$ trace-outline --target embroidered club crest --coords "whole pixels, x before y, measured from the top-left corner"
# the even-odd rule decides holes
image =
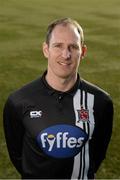
[[[85,108],[81,107],[81,110],[77,110],[78,114],[78,119],[79,117],[78,123],[80,121],[85,122],[89,122],[89,110],[87,109],[83,109]]]

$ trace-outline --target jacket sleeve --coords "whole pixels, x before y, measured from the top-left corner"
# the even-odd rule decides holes
[[[113,119],[113,103],[110,97],[108,96],[107,100],[104,103],[101,109],[100,115],[98,120],[99,122],[97,123],[97,127],[94,133],[94,159],[95,157],[94,162],[94,169],[96,173],[97,171],[100,166],[102,161],[105,159],[107,150],[111,137],[112,133]],[[103,110],[103,114],[102,112]]]
[[[22,174],[22,160],[21,162],[22,154],[22,141],[24,133],[24,129],[22,125],[21,118],[21,112],[19,107],[16,107],[12,100],[9,97],[4,107],[3,116],[3,122],[5,137],[8,150],[10,158],[13,164],[20,174]]]

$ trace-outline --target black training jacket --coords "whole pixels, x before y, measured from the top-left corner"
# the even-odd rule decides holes
[[[78,77],[76,82],[73,88],[66,92],[61,92],[54,89],[48,85],[45,79],[46,71],[43,76],[26,85],[9,96],[4,108],[4,112],[3,116],[4,120],[4,128],[6,141],[10,158],[12,162],[20,174],[22,178],[29,179],[81,179],[93,179],[95,174],[99,167],[102,161],[105,157],[107,148],[109,143],[112,131],[113,111],[113,105],[110,96],[105,92],[99,88]]]

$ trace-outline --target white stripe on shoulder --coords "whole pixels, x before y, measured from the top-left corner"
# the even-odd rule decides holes
[[[94,101],[94,95],[93,95],[89,93],[87,93],[87,106],[89,113],[89,122],[88,126],[89,130],[89,140],[91,139],[93,133],[94,127],[94,117],[93,113]],[[89,154],[89,143],[90,142],[88,141],[85,146],[85,166],[84,175],[84,179],[85,179],[89,178],[87,176],[90,164],[90,162],[89,157],[90,159]]]
[[[89,139],[91,138],[93,133],[95,121],[94,120],[93,108],[94,106],[94,95],[87,93],[87,97],[84,90],[81,94],[81,90],[79,88],[74,96],[73,101],[75,116],[75,125],[83,129],[87,133],[89,133]],[[81,152],[74,157],[73,169],[71,179],[77,179],[79,178],[88,179],[87,174],[88,176],[89,164],[90,160],[89,159],[89,140],[88,140],[83,148]],[[88,108],[87,109],[89,113],[89,120],[88,122],[80,121],[79,118],[78,111],[81,110],[81,97],[82,99],[82,108],[84,109]],[[82,157],[81,155],[82,152]],[[81,96],[82,94],[82,98]],[[87,108],[86,106],[87,104]]]
[[[74,157],[73,169],[71,179],[78,179],[80,168],[80,153],[78,154]],[[77,123],[79,120],[79,119],[78,115],[77,110],[80,109],[80,93],[81,95],[80,90],[77,90],[77,91],[73,99],[73,102],[75,115],[76,121],[75,119],[75,124],[78,125]]]

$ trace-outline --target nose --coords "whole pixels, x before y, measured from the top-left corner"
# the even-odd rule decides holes
[[[65,59],[70,59],[71,57],[71,53],[69,49],[67,48],[63,50],[62,53],[62,57]]]

